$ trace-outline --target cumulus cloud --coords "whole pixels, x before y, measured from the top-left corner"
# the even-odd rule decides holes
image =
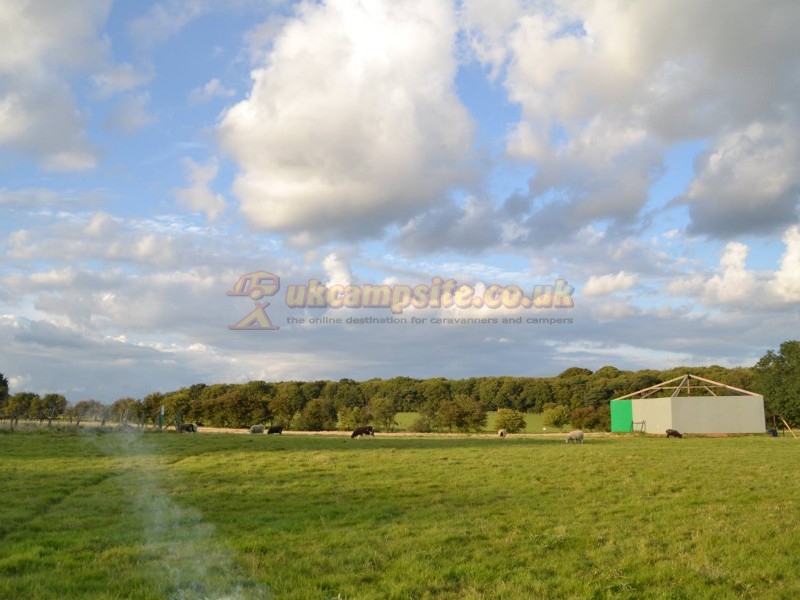
[[[631,289],[637,282],[638,278],[638,274],[629,274],[623,271],[621,271],[614,275],[591,276],[586,283],[581,288],[581,294],[589,296],[603,296],[618,291]]]
[[[0,57],[0,76],[6,85],[0,91],[0,147],[33,157],[47,170],[67,171],[91,168],[97,164],[97,151],[87,139],[85,132],[85,116],[79,112],[66,74],[99,66],[98,56],[104,56],[105,50],[98,31],[107,17],[110,6],[108,0],[88,0],[84,2],[47,1],[5,4],[0,8],[0,37],[3,41],[3,51]]]
[[[353,282],[353,275],[349,264],[340,256],[336,252],[326,255],[322,261],[322,265],[325,272],[325,285],[346,285]]]
[[[393,241],[405,254],[416,255],[447,249],[470,253],[479,252],[489,247],[502,245],[508,237],[503,228],[503,219],[494,208],[490,199],[480,199],[469,195],[461,205],[452,200],[444,205],[433,208],[410,219],[395,236]]]
[[[198,164],[189,158],[184,158],[182,162],[188,171],[189,187],[176,191],[176,198],[181,205],[193,211],[204,213],[210,221],[214,221],[225,211],[227,204],[223,196],[212,191],[210,185],[216,177],[218,172],[218,163],[214,158],[205,165]]]
[[[750,250],[748,246],[740,242],[730,242],[725,245],[720,258],[719,267],[708,273],[696,273],[676,278],[668,285],[667,289],[671,295],[694,297],[700,300],[704,306],[712,308],[727,308],[752,309],[755,304],[766,310],[781,309],[800,300],[800,227],[792,226],[784,232],[783,239],[785,250],[776,270],[760,272],[747,268],[747,258]]]
[[[231,89],[225,87],[218,78],[213,78],[204,85],[193,89],[189,94],[188,100],[192,104],[197,104],[209,101],[215,98],[229,98],[235,94],[235,90]]]
[[[692,221],[690,233],[707,233],[715,236],[724,237],[749,232],[770,233],[800,218],[800,147],[797,129],[785,124],[755,122],[744,128],[721,136],[715,145],[698,163],[696,176],[682,202],[688,203]]]
[[[98,72],[94,74],[91,78],[96,87],[99,94],[103,98],[127,91],[145,84],[152,80],[154,76],[154,70],[150,67],[136,67],[129,63],[123,63],[121,64],[111,64],[106,66]]]
[[[720,261],[721,273],[715,275],[705,284],[702,298],[705,304],[710,305],[740,302],[752,299],[756,284],[756,279],[753,273],[749,272],[746,267],[746,260],[749,250],[746,245],[736,242],[731,242],[726,245]]]
[[[786,231],[782,239],[786,247],[785,251],[781,258],[780,267],[775,275],[774,282],[774,286],[775,292],[779,297],[787,302],[800,302],[800,227],[795,226]]]
[[[520,107],[521,119],[510,128],[506,148],[511,157],[537,165],[531,180],[527,242],[534,244],[554,243],[553,230],[573,231],[589,223],[604,222],[620,229],[637,221],[648,198],[648,190],[660,172],[665,151],[675,142],[710,138],[716,163],[702,165],[690,192],[692,231],[728,235],[745,231],[757,233],[773,232],[779,223],[797,221],[798,198],[796,173],[800,82],[793,19],[800,18],[800,5],[782,0],[753,4],[656,0],[640,3],[612,3],[598,0],[525,3],[508,0],[497,6],[484,0],[466,0],[463,13],[466,36],[473,53],[503,84],[511,101]],[[738,173],[717,196],[709,192],[733,169]],[[760,176],[770,181],[764,189],[752,190]]]
[[[411,216],[442,200],[451,186],[466,180],[473,124],[454,90],[456,24],[451,4],[440,0],[397,3],[384,0],[365,4],[348,1],[299,5],[296,18],[288,21],[275,40],[264,65],[252,72],[253,86],[248,98],[225,111],[219,127],[220,144],[240,167],[232,190],[240,200],[243,214],[252,227],[296,234],[298,240],[377,236],[385,225]]]

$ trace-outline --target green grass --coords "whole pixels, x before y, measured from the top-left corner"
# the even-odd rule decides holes
[[[349,436],[117,433],[83,431],[0,434],[0,503],[0,598],[171,598],[180,599],[231,598],[323,599],[334,598],[792,598],[800,595],[800,540],[795,529],[800,445],[791,438],[746,437],[669,439],[642,436],[590,437],[584,445],[566,445],[562,437],[416,436],[350,440]]]

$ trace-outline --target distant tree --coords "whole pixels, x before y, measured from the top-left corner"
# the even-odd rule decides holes
[[[336,409],[334,403],[328,399],[318,398],[308,402],[298,416],[296,424],[296,428],[303,431],[326,431],[336,429],[337,419]]]
[[[426,380],[421,383],[421,388],[423,399],[419,409],[420,412],[431,419],[435,419],[441,404],[448,401],[452,400],[452,393],[449,380],[444,378],[435,378]]]
[[[395,417],[397,413],[394,403],[390,398],[382,397],[375,397],[370,400],[367,406],[366,413],[373,424],[383,431],[391,431],[397,424]]]
[[[300,391],[305,403],[318,398],[322,397],[322,393],[325,387],[327,382],[322,380],[318,380],[311,382],[305,382],[300,385]],[[274,395],[274,390],[269,394],[266,395],[270,396]]]
[[[38,394],[30,392],[19,392],[10,396],[7,403],[7,413],[11,420],[11,428],[13,432],[16,427],[20,418],[26,418],[30,416],[30,412],[32,408],[37,407],[41,399]]]
[[[493,408],[511,408],[520,406],[520,399],[523,393],[524,387],[521,379],[512,377],[503,377],[501,386],[498,391],[496,402]]]
[[[460,408],[454,400],[447,399],[440,401],[435,414],[435,423],[437,427],[447,428],[451,433],[454,428],[458,428],[462,425]]]
[[[420,380],[413,379],[405,377],[397,377],[383,382],[382,393],[378,394],[392,398],[398,411],[412,412],[418,411],[423,400],[423,396],[420,390]]]
[[[471,397],[475,399],[479,399],[478,389],[479,379],[473,377],[471,378],[456,380],[452,380],[450,384],[452,394],[463,394]]]
[[[359,426],[364,425],[367,421],[364,409],[358,406],[352,407],[341,407],[337,412],[337,428],[341,430],[352,430]]]
[[[155,425],[159,423],[161,407],[164,406],[164,394],[157,392],[153,392],[142,399],[141,415],[142,423],[152,422]]]
[[[583,430],[610,431],[610,405],[607,403],[602,405],[581,407],[573,409],[570,413],[570,423],[572,427]]]
[[[784,419],[792,426],[800,426],[800,341],[793,340],[781,343],[778,353],[770,350],[760,359],[754,368],[755,374],[755,389],[764,396],[766,412]]]
[[[109,418],[119,424],[126,424],[130,421],[139,422],[139,413],[141,409],[141,403],[135,399],[130,397],[124,397],[113,402],[109,408]]]
[[[88,399],[77,402],[72,409],[71,415],[76,421],[76,425],[80,425],[82,420],[91,421],[103,420],[107,417],[108,411],[107,407],[98,401],[93,399]]]
[[[0,373],[0,418],[4,417],[9,416],[9,409],[8,405],[9,393],[9,385],[8,381],[2,373]]]
[[[363,406],[365,403],[365,399],[358,383],[351,379],[342,378],[336,385],[334,397],[335,405],[338,407],[345,406],[349,407],[356,406]]]
[[[546,426],[562,429],[570,423],[570,409],[566,406],[562,405],[558,405],[548,408],[543,411],[543,424]]]
[[[552,388],[547,379],[543,378],[532,378],[524,382],[519,405],[515,407],[519,410],[531,411],[539,413],[544,409],[545,405],[554,402],[554,396]]]
[[[269,409],[274,418],[274,422],[281,424],[288,429],[294,417],[302,407],[303,401],[299,386],[296,382],[282,382],[277,384],[275,396],[269,402]]]
[[[464,424],[462,428],[463,431],[481,431],[486,427],[487,421],[487,412],[479,400],[473,398],[462,394],[458,394],[453,398],[458,404],[462,411]]]
[[[459,394],[450,400],[444,400],[439,403],[439,407],[436,413],[436,422],[437,426],[449,428],[450,432],[454,428],[460,431],[479,431],[486,426],[487,414],[479,401],[463,394]]]
[[[498,429],[504,429],[509,433],[517,433],[524,430],[527,424],[526,422],[524,413],[513,409],[502,408],[498,409],[495,424]]]
[[[503,383],[502,379],[498,377],[485,377],[478,383],[477,388],[478,397],[482,404],[490,409],[493,409],[500,406],[501,401],[498,397]]]
[[[45,395],[42,399],[41,405],[44,412],[45,417],[48,421],[48,427],[52,425],[52,420],[66,413],[68,403],[66,399],[62,394],[51,393]]]

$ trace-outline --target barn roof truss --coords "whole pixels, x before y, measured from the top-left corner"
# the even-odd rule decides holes
[[[671,397],[676,397],[682,395],[691,396],[706,395],[697,393],[702,390],[713,396],[724,396],[739,395],[758,396],[759,394],[691,374],[687,374],[626,395],[615,399],[642,399],[650,397],[664,397],[672,390]]]

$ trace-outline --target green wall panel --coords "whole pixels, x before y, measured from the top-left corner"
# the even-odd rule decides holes
[[[633,411],[632,400],[628,399],[624,400],[613,400],[610,402],[611,422],[611,432],[630,432],[633,419]]]

